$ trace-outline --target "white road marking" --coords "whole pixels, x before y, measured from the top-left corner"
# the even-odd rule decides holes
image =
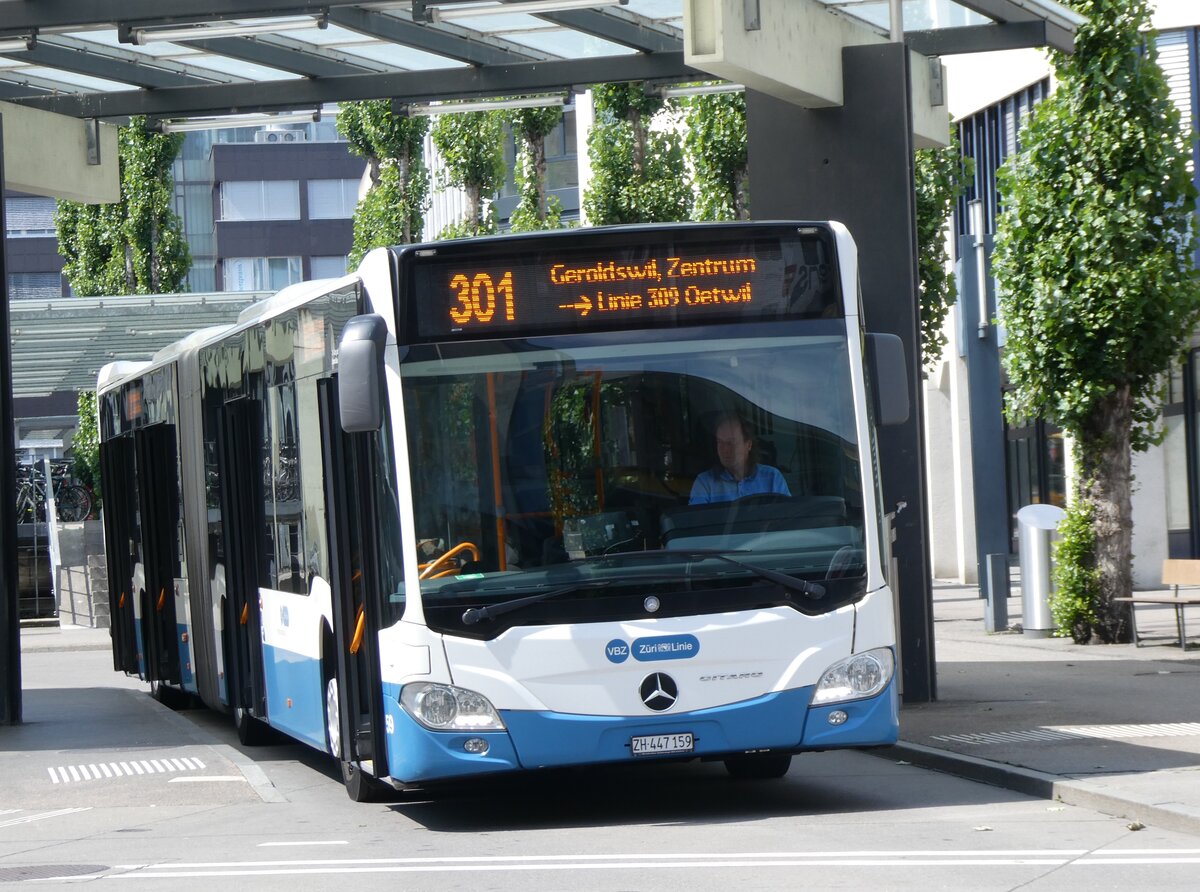
[[[79,765],[56,766],[47,768],[49,779],[54,784],[61,784],[94,780],[118,778],[201,770],[206,767],[204,762],[199,759],[187,757],[173,758],[168,758]]]
[[[1200,864],[1200,849],[1161,850],[1150,849],[1089,852],[1085,850],[1018,850],[803,852],[698,854],[694,853],[667,854],[555,855],[369,859],[314,859],[195,863],[117,865],[112,869],[134,872],[108,875],[105,879],[149,879],[366,873],[431,873],[501,871],[547,871],[809,867],[819,866],[909,868],[980,866],[1038,866],[1049,867],[1109,865]],[[341,840],[314,842],[270,842],[259,846],[343,844]]]
[[[287,841],[265,842],[257,844],[260,847],[290,847],[294,846],[298,847],[317,846],[344,845],[348,845],[348,841],[344,840],[317,840],[315,841]]]
[[[935,740],[975,745],[980,745],[1016,742],[1055,742],[1069,740],[1092,739],[1117,740],[1145,738],[1192,736],[1200,735],[1200,722],[1184,723],[1165,723],[1109,725],[1051,726],[1028,730],[988,732],[931,736]]]
[[[0,828],[29,823],[74,813],[91,810],[91,807],[73,807],[42,813],[38,813],[10,819],[5,821],[0,821]],[[12,812],[0,812],[2,814]]]

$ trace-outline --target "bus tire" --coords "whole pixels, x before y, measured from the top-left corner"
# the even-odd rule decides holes
[[[270,738],[270,727],[250,714],[248,710],[242,707],[234,707],[234,720],[239,741],[246,746],[259,746],[268,743]]]
[[[390,786],[385,784],[361,769],[357,764],[344,761],[340,763],[344,785],[351,800],[358,802],[378,802],[392,797],[394,792]]]
[[[775,779],[782,778],[789,770],[792,757],[790,754],[768,754],[733,757],[724,760],[725,768],[733,778],[748,780]]]
[[[192,707],[191,695],[185,691],[167,685],[159,681],[152,681],[151,686],[151,694],[154,699],[171,710],[176,711],[187,709]]]

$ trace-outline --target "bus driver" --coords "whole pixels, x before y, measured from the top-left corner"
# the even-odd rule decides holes
[[[727,413],[719,417],[716,429],[716,442],[719,464],[697,476],[691,492],[689,505],[698,505],[731,501],[748,496],[762,494],[776,494],[790,496],[790,491],[784,478],[776,468],[759,463],[754,459],[755,441],[747,423],[738,415]]]

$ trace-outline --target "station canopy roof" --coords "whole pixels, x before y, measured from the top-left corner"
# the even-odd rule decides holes
[[[71,116],[120,123],[135,115],[171,122],[205,116],[271,112],[313,113],[340,101],[386,97],[404,105],[451,99],[504,97],[581,89],[595,83],[640,80],[674,83],[713,79],[684,62],[683,0],[406,0],[402,2],[302,2],[243,0],[0,0],[0,99]],[[903,0],[908,46],[929,56],[1043,45],[1070,50],[1080,17],[1053,0]],[[889,0],[814,0],[885,35],[889,25]]]

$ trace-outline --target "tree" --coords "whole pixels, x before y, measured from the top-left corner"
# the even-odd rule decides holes
[[[1200,316],[1200,292],[1191,262],[1195,193],[1187,167],[1190,147],[1145,30],[1150,20],[1146,0],[1074,0],[1073,7],[1087,18],[1077,33],[1074,55],[1052,54],[1058,82],[1054,94],[1037,107],[1000,182],[1005,209],[999,221],[994,266],[1001,288],[1000,313],[1008,335],[1004,361],[1011,384],[1009,415],[1040,416],[1058,425],[1074,439],[1077,470],[1069,528],[1079,532],[1059,554],[1060,599],[1080,606],[1059,614],[1063,632],[1079,642],[1126,642],[1131,638],[1129,607],[1113,600],[1131,591],[1131,450],[1143,450],[1159,437],[1157,401],[1161,374],[1181,352]]]
[[[120,200],[114,204],[90,205],[60,201],[55,217],[59,253],[66,258],[63,273],[75,293],[81,296],[166,293],[182,290],[192,261],[179,218],[172,209],[173,189],[171,167],[182,145],[183,135],[157,133],[146,129],[145,117],[135,117],[119,131],[119,162]]]
[[[587,219],[594,225],[648,222],[684,221],[689,218],[692,200],[690,186],[684,175],[684,158],[681,138],[676,128],[651,129],[651,119],[663,109],[663,99],[646,93],[641,83],[595,85],[592,90],[596,119],[587,140],[593,178],[582,199]]]
[[[498,226],[490,201],[504,181],[506,171],[503,149],[505,115],[499,111],[448,113],[440,114],[432,130],[432,139],[444,162],[443,185],[464,189],[467,197],[468,207],[466,218],[448,227],[439,234],[438,238],[456,238],[496,233]]]
[[[408,244],[420,240],[424,215],[428,205],[429,175],[423,157],[424,138],[428,130],[428,118],[394,115],[389,100],[369,100],[344,104],[338,117],[338,130],[348,141],[353,152],[367,159],[371,186],[356,208],[354,219],[354,244],[347,261],[353,269],[371,248],[394,244]]]
[[[560,228],[561,205],[556,197],[547,195],[545,139],[564,119],[561,107],[515,109],[508,115],[508,122],[517,143],[517,154],[514,177],[520,196],[519,202],[510,217],[510,228],[516,233]]]
[[[930,366],[939,358],[946,339],[943,333],[943,324],[950,307],[958,299],[954,277],[949,272],[949,263],[946,249],[945,228],[955,202],[972,175],[973,159],[962,157],[956,134],[952,127],[950,145],[944,148],[916,150],[914,167],[922,358],[924,366]]]
[[[696,196],[693,217],[698,220],[749,220],[749,194],[745,98],[743,92],[700,95],[686,101],[684,118],[687,130],[684,140],[684,146],[695,173]]]

